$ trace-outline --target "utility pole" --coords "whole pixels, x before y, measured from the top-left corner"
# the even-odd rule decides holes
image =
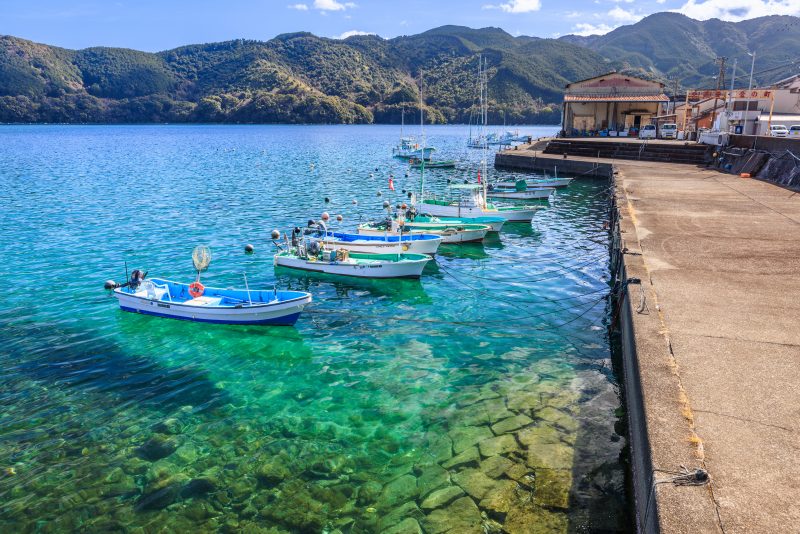
[[[748,95],[747,106],[745,114],[745,118],[743,128],[743,134],[747,135],[747,124],[750,108],[751,98],[751,94],[753,79],[754,64],[756,55],[755,51],[747,54],[752,56],[749,84],[748,85]]]
[[[724,87],[725,63],[727,59],[726,57],[718,57],[715,61],[719,63],[719,72],[717,78],[717,83],[714,102],[712,110],[711,127],[713,129],[716,118],[716,110],[718,99],[718,94],[721,88]]]
[[[679,80],[676,78],[674,81],[674,88],[672,98],[673,102],[672,111],[673,114],[676,114],[677,97]],[[677,117],[676,115],[676,119],[677,121]]]

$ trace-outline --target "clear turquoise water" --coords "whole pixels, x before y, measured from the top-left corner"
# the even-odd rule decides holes
[[[503,525],[507,532],[626,530],[621,437],[615,432],[620,404],[607,335],[608,260],[605,221],[608,183],[579,178],[529,224],[512,224],[482,245],[444,246],[419,281],[357,281],[273,272],[270,230],[286,230],[326,211],[344,216],[344,228],[381,216],[382,200],[402,201],[402,190],[418,188],[418,174],[390,156],[398,128],[383,126],[6,126],[0,128],[0,280],[6,289],[1,313],[0,530],[6,532],[105,530],[148,532],[164,527],[177,531],[377,532],[397,526],[429,532],[491,532]],[[251,285],[312,291],[315,302],[294,328],[250,328],[204,325],[125,314],[102,288],[104,279],[124,280],[124,263],[168,279],[190,280],[192,247],[209,244],[214,259],[203,279],[206,285],[242,286],[245,271]],[[426,189],[444,191],[446,181],[475,175],[481,152],[464,149],[467,128],[443,125],[427,131],[441,158],[459,158],[467,170],[427,172]],[[445,488],[451,496],[433,504],[430,493]],[[524,130],[542,136],[554,128],[532,127]],[[396,193],[386,187],[390,172],[395,176]],[[256,254],[244,255],[244,243],[255,244]]]

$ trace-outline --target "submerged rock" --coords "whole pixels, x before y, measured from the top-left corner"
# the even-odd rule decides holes
[[[480,512],[478,508],[472,499],[468,497],[463,497],[454,501],[448,506],[444,508],[434,510],[424,519],[422,523],[426,533],[431,534],[439,534],[447,532],[462,534],[484,534],[481,525],[482,520]]]
[[[183,425],[178,419],[174,418],[169,418],[157,423],[153,427],[153,431],[158,433],[176,435],[182,432]]]
[[[452,469],[460,466],[469,465],[476,465],[480,459],[478,448],[474,446],[472,446],[446,462],[442,466],[447,469]]]
[[[417,484],[417,479],[413,475],[407,474],[397,478],[390,482],[384,487],[378,502],[380,506],[385,509],[410,500],[416,497],[418,491]]]
[[[379,497],[383,487],[381,484],[375,481],[367,481],[359,488],[358,492],[357,503],[362,506],[365,506],[376,502]]]
[[[140,456],[150,461],[155,461],[170,455],[178,448],[178,444],[177,439],[160,434],[155,434],[141,446],[137,450]]]
[[[450,431],[449,434],[453,442],[453,450],[457,455],[471,446],[476,444],[483,440],[494,436],[487,426],[469,426],[467,427],[461,427]]]
[[[488,491],[478,505],[481,509],[490,511],[493,515],[498,516],[504,515],[514,506],[518,506],[521,504],[519,496],[517,492],[517,483],[510,480],[504,480]]]
[[[257,471],[256,475],[259,481],[264,484],[270,486],[276,485],[290,476],[291,474],[287,468],[283,464],[278,461],[268,461],[260,466]]]
[[[482,456],[489,457],[505,454],[519,449],[520,447],[515,438],[512,434],[506,434],[495,437],[484,440],[479,443],[479,449]]]
[[[437,464],[429,464],[431,465],[420,466],[415,469],[415,472],[418,476],[417,481],[418,491],[418,495],[423,498],[432,491],[445,485],[450,483],[450,476],[448,471]]]
[[[480,463],[480,470],[492,478],[499,478],[505,474],[514,464],[514,462],[503,456],[491,456]]]
[[[423,512],[418,507],[414,501],[404,503],[404,504],[390,511],[384,516],[380,518],[379,525],[381,529],[390,529],[398,525],[408,518],[412,518],[416,520],[421,520],[424,516]]]
[[[497,481],[489,477],[477,469],[465,469],[453,475],[453,481],[457,484],[468,494],[477,500],[481,499],[493,488],[497,485]]]
[[[449,504],[456,499],[463,496],[464,494],[463,490],[458,486],[448,486],[448,487],[437,490],[433,492],[422,502],[421,507],[424,510],[431,510],[443,507]]]
[[[573,462],[573,458],[574,450],[569,446],[562,443],[556,444],[542,444],[529,448],[526,462],[528,466],[532,468],[571,469]]]
[[[525,446],[529,448],[544,444],[556,444],[561,442],[561,433],[551,425],[547,424],[540,424],[535,426],[530,427],[520,430],[517,434],[517,439]]]
[[[536,471],[534,500],[536,504],[549,508],[554,508],[566,510],[569,508],[569,501],[570,491],[572,484],[572,474],[571,470],[565,469],[540,469]]]
[[[159,510],[168,506],[174,502],[180,494],[181,486],[180,482],[173,482],[164,487],[147,492],[141,495],[134,507],[135,511],[154,510]]]
[[[560,410],[548,406],[535,412],[535,416],[539,419],[547,421],[565,430],[573,432],[577,430],[578,424],[576,420],[570,415]]]
[[[537,506],[528,505],[519,507],[512,507],[506,516],[503,528],[509,534],[548,534],[556,532],[568,532],[568,519],[566,515],[562,513],[549,511]]]
[[[492,432],[497,435],[508,433],[529,425],[534,421],[531,418],[523,414],[520,414],[513,417],[497,422],[491,428]]]
[[[382,534],[422,534],[421,528],[417,520],[409,517],[405,519],[395,526],[382,531]]]

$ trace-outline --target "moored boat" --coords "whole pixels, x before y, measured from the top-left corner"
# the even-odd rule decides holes
[[[302,247],[280,252],[274,256],[274,266],[313,272],[364,278],[419,278],[427,262],[431,260],[431,256],[420,254],[367,254],[350,252],[346,249],[332,250],[319,249],[315,252],[312,246],[306,248]]]
[[[161,317],[208,323],[243,325],[294,325],[305,306],[312,301],[311,293],[295,291],[225,289],[199,286],[157,278],[144,279],[141,283],[114,288],[113,295],[118,299],[120,310]]]
[[[445,244],[476,242],[481,242],[490,230],[490,226],[479,224],[427,224],[414,221],[404,221],[402,227],[395,219],[390,222],[385,221],[381,222],[364,223],[358,227],[359,234],[367,236],[405,236],[411,236],[431,234],[439,236]]]
[[[130,279],[123,284],[116,284],[111,281],[106,282],[106,288],[113,289],[113,296],[117,298],[121,309],[125,311],[161,317],[208,323],[243,325],[293,325],[306,305],[312,301],[311,294],[297,291],[251,290],[244,276],[245,289],[226,289],[203,286],[200,280],[200,273],[208,268],[211,261],[211,252],[206,246],[198,246],[193,250],[192,259],[197,274],[194,282],[187,284],[159,278],[147,279],[147,273],[137,269],[132,272]]]
[[[468,219],[463,219],[455,217],[449,217],[443,216],[437,217],[424,213],[415,215],[414,222],[439,225],[464,224],[475,224],[486,225],[490,227],[490,232],[500,232],[507,219],[497,216],[476,217]]]
[[[360,231],[356,234],[321,230],[311,234],[328,248],[333,249],[342,248],[354,252],[383,254],[412,253],[434,255],[443,240],[441,236],[430,233],[419,232],[413,234],[401,233],[393,234],[365,234]]]
[[[487,188],[487,196],[497,198],[521,200],[547,199],[555,192],[555,188],[551,187],[529,187],[525,180],[519,180],[508,187],[508,182],[503,183],[489,184]]]
[[[496,206],[486,201],[483,195],[483,186],[479,184],[455,184],[450,189],[469,193],[457,200],[441,199],[434,197],[425,199],[417,206],[417,210],[434,216],[458,217],[464,219],[469,219],[477,217],[495,216],[504,218],[507,222],[528,222],[532,220],[535,213],[544,206]]]
[[[454,160],[442,160],[436,161],[427,159],[424,163],[424,169],[451,168],[455,168],[456,164]],[[409,158],[409,167],[419,169],[423,168],[423,163],[420,159],[416,157]]]

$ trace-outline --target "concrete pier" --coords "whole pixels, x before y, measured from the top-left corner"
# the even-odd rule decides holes
[[[800,308],[800,194],[763,181],[745,179],[692,165],[635,161],[607,161],[616,174],[616,239],[620,280],[626,283],[620,313],[636,509],[636,527],[641,532],[800,532],[800,520]],[[679,485],[682,470],[706,469],[711,482],[700,485]]]

